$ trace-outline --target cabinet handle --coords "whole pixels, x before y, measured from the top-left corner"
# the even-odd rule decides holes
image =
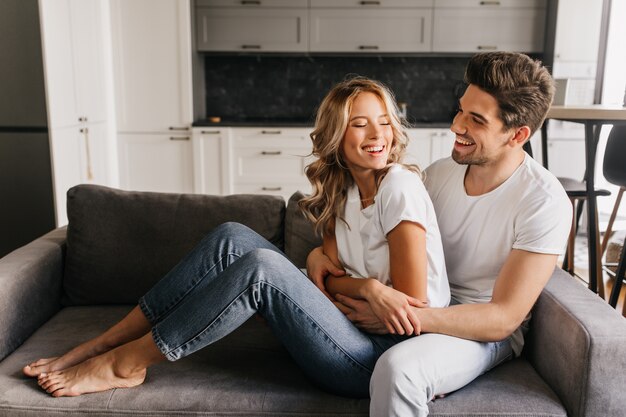
[[[203,130],[199,133],[204,134],[220,134],[220,131],[218,130],[211,131],[205,130]]]
[[[500,6],[501,4],[501,2],[499,1],[480,1],[480,5],[482,6],[483,5]]]
[[[170,137],[169,139],[172,141],[186,141],[190,140],[190,137],[186,136],[184,137]]]
[[[261,49],[261,45],[242,45],[241,48],[244,49]]]
[[[263,186],[262,189],[264,191],[281,191],[282,189],[282,187],[269,187]]]
[[[87,173],[86,171],[87,179],[87,180],[92,181],[93,179],[93,172],[92,165],[90,148],[89,143],[89,134],[88,136],[89,131],[88,128],[82,128],[78,130],[83,134],[83,136],[85,141],[86,165]]]
[[[281,130],[276,130],[272,131],[268,130],[263,130],[262,129],[261,134],[268,134],[277,135],[282,133]]]
[[[480,45],[476,48],[479,50],[497,50],[497,46],[489,45]]]
[[[374,45],[362,45],[358,47],[358,49],[363,50],[378,50],[379,48],[378,46]]]
[[[87,122],[88,120],[89,119],[85,116],[80,116],[79,118],[78,116],[78,121],[81,122]]]
[[[264,155],[280,155],[283,153],[280,151],[262,151],[261,154]]]
[[[378,6],[382,3],[379,1],[369,1],[365,0],[363,1],[359,1],[360,5],[376,5]]]
[[[261,5],[261,1],[257,0],[242,0],[241,3],[243,5]]]
[[[176,127],[170,126],[169,129],[171,131],[187,131],[188,129],[188,127]]]

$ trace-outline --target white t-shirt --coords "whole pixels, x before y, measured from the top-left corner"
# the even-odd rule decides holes
[[[348,191],[344,212],[344,221],[337,219],[335,227],[335,233],[340,261],[346,272],[354,277],[364,278],[369,277],[377,279],[386,285],[390,285],[389,247],[386,236],[402,221],[410,221],[420,224],[426,231],[426,247],[428,263],[427,280],[427,294],[430,306],[435,307],[448,306],[450,295],[440,234],[434,209],[424,185],[418,175],[395,164],[389,170],[380,185],[372,205],[362,209],[358,187],[354,184]]]
[[[497,276],[512,249],[519,249],[536,253],[563,254],[571,225],[571,204],[563,188],[555,177],[527,154],[524,161],[506,181],[491,192],[478,196],[468,196],[465,190],[464,181],[467,166],[458,164],[450,158],[439,160],[426,169],[425,185],[431,197],[439,221],[452,297],[460,303],[485,303],[490,301]],[[521,329],[514,336],[514,349],[518,354],[523,344]]]

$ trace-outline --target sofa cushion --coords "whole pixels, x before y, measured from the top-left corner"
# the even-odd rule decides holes
[[[123,191],[95,185],[80,185],[70,189],[67,194],[68,226],[63,305],[115,304],[133,304],[159,279],[166,273],[209,232],[218,225],[227,221],[244,223],[282,249],[283,245],[283,223],[285,204],[283,198],[272,196],[250,195],[216,196]]]
[[[306,267],[306,260],[307,256],[312,249],[322,244],[321,238],[314,232],[312,222],[306,218],[298,206],[298,201],[305,196],[300,192],[296,192],[290,198],[287,205],[285,220],[285,254],[300,268]]]
[[[122,389],[70,398],[53,398],[38,388],[35,380],[22,376],[20,369],[24,364],[37,358],[59,355],[80,342],[97,335],[125,315],[131,307],[113,306],[79,306],[64,309],[41,328],[15,352],[0,363],[0,415],[41,417],[46,415],[131,416],[161,415],[210,416],[225,415],[232,416],[368,416],[368,400],[345,398],[323,392],[310,383],[267,327],[253,318],[235,332],[207,348],[176,362],[164,362],[150,368],[145,383],[133,389]],[[555,396],[525,359],[518,359],[495,368],[464,388],[430,404],[431,417],[456,416],[566,416],[565,410]]]

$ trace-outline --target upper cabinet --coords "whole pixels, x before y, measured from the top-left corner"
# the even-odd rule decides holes
[[[524,52],[542,52],[543,48],[546,19],[546,0],[435,0],[433,42],[433,52],[474,52],[498,50]]]
[[[107,119],[106,109],[105,58],[103,54],[105,43],[101,10],[103,2],[96,0],[40,0],[42,33],[49,120],[50,127],[55,128],[76,125],[84,121],[99,122]]]
[[[205,52],[249,52],[253,53],[276,52],[345,53],[448,53],[504,50],[534,53],[543,51],[547,0],[308,0],[283,1],[279,0],[196,0],[196,33],[198,50]]]
[[[431,48],[432,1],[411,1],[401,0],[361,1],[347,0],[341,1],[311,0],[310,21],[310,52],[378,52],[382,53],[397,52],[429,52]]]
[[[289,51],[306,52],[308,47],[308,12],[306,0],[295,1],[265,0],[206,0],[197,2],[196,16],[197,46],[199,51],[232,51],[267,52],[285,52]]]
[[[187,130],[192,122],[192,111],[190,13],[188,0],[172,0],[156,2],[152,0],[116,0],[111,3],[115,97],[118,132],[130,133],[164,132],[172,130]],[[151,11],[147,16],[146,10]]]

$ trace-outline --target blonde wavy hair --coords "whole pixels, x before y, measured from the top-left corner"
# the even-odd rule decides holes
[[[346,201],[348,188],[353,184],[353,179],[344,161],[341,150],[341,144],[348,126],[352,104],[359,94],[365,92],[374,93],[382,102],[386,110],[393,133],[393,139],[386,167],[376,172],[376,182],[377,188],[392,164],[400,164],[421,176],[421,172],[417,166],[402,163],[408,141],[405,123],[400,117],[393,93],[383,83],[364,77],[358,76],[343,81],[334,86],[323,100],[317,112],[315,128],[310,135],[313,145],[312,155],[318,158],[304,169],[312,187],[312,194],[300,200],[299,205],[306,217],[313,221],[317,233],[333,233],[334,219],[343,219],[342,211]]]

